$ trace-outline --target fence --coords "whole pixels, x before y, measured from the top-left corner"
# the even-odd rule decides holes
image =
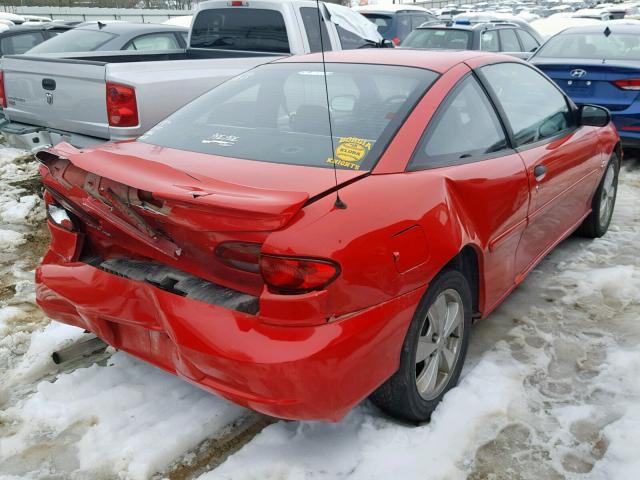
[[[105,20],[122,20],[136,22],[157,23],[161,23],[173,17],[186,15],[190,15],[194,12],[187,10],[131,9],[119,8],[96,8],[74,7],[36,7],[4,6],[0,6],[0,11],[22,15],[32,15],[46,17],[53,19],[76,20],[84,21]]]

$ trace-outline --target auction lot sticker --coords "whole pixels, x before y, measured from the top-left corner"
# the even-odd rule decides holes
[[[334,164],[356,170],[360,170],[360,163],[366,156],[372,147],[372,143],[367,140],[355,137],[340,137],[334,154],[334,158],[328,158],[326,163]]]

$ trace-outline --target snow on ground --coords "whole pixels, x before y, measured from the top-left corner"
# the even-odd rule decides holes
[[[640,479],[640,322],[640,255],[640,163],[625,168],[614,222],[607,237],[594,241],[570,238],[548,257],[494,314],[474,328],[468,359],[460,386],[450,392],[426,425],[415,427],[391,421],[366,401],[339,423],[278,422],[268,427],[216,469],[201,475],[201,479],[415,479]],[[161,471],[169,478],[195,478],[197,471],[166,469],[171,463],[197,464],[204,440],[226,434],[246,411],[122,353],[92,357],[73,367],[58,368],[49,360],[52,352],[83,337],[81,330],[48,321],[34,305],[32,271],[45,246],[46,235],[33,161],[23,158],[21,152],[0,147],[0,423],[0,479],[146,479]]]

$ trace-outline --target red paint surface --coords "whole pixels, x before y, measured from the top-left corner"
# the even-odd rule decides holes
[[[335,209],[333,194],[305,203],[335,185],[332,169],[272,164],[184,152],[133,142],[108,145],[81,152],[63,144],[42,170],[44,184],[67,202],[67,208],[90,217],[78,235],[51,225],[52,241],[37,275],[38,302],[50,317],[91,330],[111,344],[254,410],[285,418],[337,420],[397,370],[402,343],[415,309],[432,278],[466,246],[477,254],[479,267],[479,317],[488,315],[554,245],[571,232],[588,213],[593,192],[618,139],[614,127],[584,127],[543,146],[469,164],[414,172],[404,172],[414,149],[434,113],[451,88],[473,67],[509,58],[475,52],[446,53],[366,50],[327,54],[327,61],[398,64],[429,68],[443,74],[416,107],[370,174],[339,169],[339,182],[358,179],[341,188],[340,195],[349,208]],[[81,250],[105,258],[125,258],[157,261],[218,284],[259,297],[260,313],[250,315],[177,296],[150,285],[110,274],[79,261]],[[331,259],[340,266],[340,275],[322,290],[296,295],[281,295],[266,288],[259,274],[237,270],[216,259],[214,251],[224,241],[258,242],[263,254]],[[99,198],[106,194],[130,201],[134,215],[119,208],[109,209]],[[542,161],[550,170],[537,190],[531,178],[534,167]],[[139,202],[140,192],[154,203],[144,206]],[[310,61],[310,56],[284,61]]]

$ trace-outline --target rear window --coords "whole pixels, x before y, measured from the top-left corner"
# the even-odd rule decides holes
[[[333,152],[329,130],[327,102],[322,63],[280,63],[260,67],[224,83],[180,110],[142,136],[139,141],[159,146],[220,156],[259,161],[320,167],[359,170],[371,169],[413,106],[438,76],[432,71],[406,67],[373,65],[327,64],[328,88],[333,137]]]
[[[29,51],[29,53],[51,53],[74,52],[87,52],[96,50],[109,41],[117,36],[115,35],[101,31],[80,29],[74,29],[63,33],[42,43]]]
[[[554,37],[547,41],[538,51],[535,57],[548,58],[568,58],[606,60],[632,60],[637,61],[640,56],[640,35],[628,33],[611,33],[608,37],[601,33],[566,33]]]
[[[241,7],[204,10],[197,15],[193,24],[191,38],[191,48],[213,48],[258,51],[282,53],[289,53],[290,49],[287,34],[284,18],[279,11],[255,8],[247,9]]]
[[[454,50],[462,50],[470,48],[471,38],[471,32],[463,30],[449,29],[444,28],[442,29],[424,29],[414,30],[402,43],[402,47],[417,48]]]
[[[377,26],[379,33],[383,36],[388,33],[392,33],[391,31],[393,20],[391,16],[387,15],[366,13],[362,13],[365,17]]]

